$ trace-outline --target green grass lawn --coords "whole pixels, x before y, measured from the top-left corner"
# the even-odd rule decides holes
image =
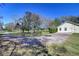
[[[0,34],[4,34],[5,32],[4,31],[0,31]]]
[[[49,29],[44,29],[46,30],[37,30],[37,32],[35,33],[29,32],[28,34],[28,31],[23,31],[25,32],[25,36],[43,36],[49,34],[50,34],[48,30]],[[22,34],[23,34],[21,30],[15,30],[13,31],[0,31],[0,34],[11,34],[17,36],[22,36]]]
[[[72,34],[64,44],[64,46],[69,54],[72,55],[79,55],[79,33],[76,33]]]
[[[26,36],[41,36],[49,34],[49,32],[44,30],[40,31],[42,30],[38,31],[35,33],[31,33],[30,31],[28,34],[28,31],[23,32],[26,34],[24,35]],[[14,32],[10,32],[8,33],[16,36],[22,36],[23,33],[21,32],[23,31],[12,31]]]
[[[56,55],[63,56],[79,56],[79,33],[75,33],[71,35],[65,42],[66,43],[60,44],[52,44],[47,46],[48,51],[50,55],[53,55],[58,56]]]

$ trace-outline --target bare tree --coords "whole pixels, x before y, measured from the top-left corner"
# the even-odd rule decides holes
[[[39,29],[41,24],[41,21],[39,15],[35,14],[32,14],[31,18],[32,16],[32,28],[34,31],[35,34],[35,30]]]
[[[4,16],[0,16],[0,30],[3,30],[3,25],[4,25],[2,21],[3,17]]]
[[[11,31],[15,30],[15,24],[13,23],[9,23],[5,25],[6,30]]]
[[[35,32],[35,30],[39,29],[41,24],[40,17],[40,16],[31,12],[29,12],[27,11],[23,17],[18,19],[20,20],[17,22],[17,27],[18,27],[22,30],[23,34],[25,30],[28,30],[29,33],[29,30],[34,30],[34,34]]]
[[[19,18],[18,22],[16,24],[16,28],[17,28],[21,29],[23,34],[24,34],[25,27],[24,23],[25,25],[23,18]]]

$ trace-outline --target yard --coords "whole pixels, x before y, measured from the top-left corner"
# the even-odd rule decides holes
[[[28,49],[28,47],[32,47],[30,49],[33,50],[33,46],[37,50],[39,49],[39,52],[37,52],[35,51],[33,52],[33,51],[31,51],[30,55],[37,55],[39,53],[39,55],[51,55],[51,56],[72,56],[73,55],[73,56],[76,56],[79,55],[79,34],[77,33],[70,34],[70,33],[53,33],[53,34],[51,33],[51,34],[48,31],[42,31],[41,36],[40,35],[38,35],[41,40],[41,38],[43,39],[41,42],[38,40],[38,38],[36,39],[34,38],[34,36],[33,37],[32,40],[30,40],[31,38],[29,38],[27,36],[31,36],[31,34],[26,34],[26,36],[25,37],[22,37],[20,36],[22,34],[18,32],[9,32],[10,36],[7,34],[8,32],[5,32],[6,33],[6,35],[3,36],[2,39],[3,39],[3,37],[6,37],[4,38],[5,40],[9,40],[10,39],[10,41],[12,41],[13,42],[14,41],[14,42],[18,42],[17,40],[21,41],[22,40],[22,43],[20,44],[20,43],[18,43],[20,46],[21,44],[28,43],[28,44],[32,44],[32,45],[29,45],[28,47],[22,47],[22,49],[24,49],[26,51]],[[20,49],[16,51],[16,54],[14,54],[15,56],[17,53],[22,53],[22,54],[18,54],[18,55],[23,55],[23,53],[26,53],[24,55],[29,55],[29,53],[20,51],[21,49]],[[4,46],[5,44],[3,44],[4,42],[7,42],[3,40],[3,41],[1,40],[0,42],[3,44],[3,46],[4,48],[1,48],[2,49],[1,51],[4,50],[5,46]],[[45,42],[46,45],[42,45],[43,47],[40,46],[40,45],[38,45],[38,42],[41,44]],[[5,52],[7,53],[9,53],[5,50],[4,54],[3,55],[5,55]],[[43,50],[46,50],[46,52],[43,51],[41,51],[41,49]],[[4,32],[1,32],[1,34],[4,34]],[[39,46],[41,47],[41,49],[40,48],[38,48]],[[46,42],[49,42],[49,43],[46,43]],[[11,34],[13,35],[11,36]],[[50,34],[49,36],[48,34]],[[7,41],[8,43],[9,41]],[[51,43],[50,45],[49,43]],[[18,52],[19,50],[20,52]],[[32,52],[33,54],[31,54]],[[8,46],[8,45],[5,45]],[[15,37],[15,36],[17,36]],[[61,42],[63,42],[61,43]],[[33,44],[35,44],[33,45]],[[36,36],[37,37],[37,36]],[[1,38],[0,38],[1,39]],[[34,39],[33,38],[34,38]],[[21,40],[20,39],[21,39]],[[23,40],[22,39],[23,39]],[[14,41],[15,40],[15,41]],[[2,43],[3,42],[3,43]],[[51,42],[52,42],[52,43]],[[11,43],[10,43],[11,44]],[[11,48],[11,47],[10,47]],[[13,48],[13,47],[12,47]],[[38,49],[37,49],[38,48]],[[8,50],[9,51],[9,50]],[[14,53],[14,52],[13,52]],[[6,54],[7,55],[7,54]],[[13,55],[13,54],[12,55]]]
[[[30,4],[30,6],[26,4],[0,4],[1,9],[0,13],[1,11],[0,22],[0,56],[25,56],[23,55],[28,56],[40,56],[38,55],[45,56],[75,56],[79,55],[79,16],[75,15],[73,14],[75,13],[71,13],[72,15],[71,17],[70,14],[70,9],[69,11],[69,12],[68,12],[67,7],[72,9],[71,10],[71,11],[74,9],[70,7],[73,7],[73,5],[71,6],[67,5],[69,6],[59,5],[59,4],[54,8],[52,9],[51,7],[56,5],[50,4],[51,5],[45,4],[44,6],[41,4],[32,4],[32,7]],[[65,13],[63,14],[63,8],[60,7],[65,7],[66,9],[64,9],[66,11],[69,13],[69,15],[68,14],[66,15]],[[43,7],[45,7],[50,10],[50,12],[46,11],[45,13],[45,8]],[[54,12],[55,11],[54,9],[58,9],[58,11]],[[26,12],[25,9],[25,8],[29,8],[29,10],[26,9]],[[10,11],[11,11],[10,13],[6,13]],[[10,7],[5,7],[5,6],[9,6]],[[76,11],[78,10],[74,10],[74,12]],[[60,10],[61,13],[59,13]],[[31,7],[31,11],[30,9]],[[17,10],[18,8],[18,12]],[[33,12],[32,10],[33,8]],[[75,6],[76,8],[76,5]]]
[[[27,36],[31,37],[34,36],[42,36],[50,33],[49,32],[48,30],[40,30],[38,31],[37,29],[37,32],[33,33],[31,31],[27,32],[29,31],[24,31],[26,37]],[[10,34],[14,36],[22,36],[23,32],[22,34],[22,31],[21,31],[15,30],[17,31],[0,31],[0,34]]]
[[[71,55],[78,56],[79,54],[79,33],[75,33],[71,35],[69,39],[68,37],[68,39],[64,44],[64,46],[67,50],[70,56]]]
[[[54,55],[57,56],[55,55],[60,56],[79,56],[79,34],[77,33],[72,34],[63,44],[56,44],[48,45],[47,48],[50,55]]]

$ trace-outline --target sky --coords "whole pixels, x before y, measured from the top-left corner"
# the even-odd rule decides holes
[[[44,17],[51,18],[51,19],[62,16],[79,16],[79,4],[77,3],[5,3],[4,6],[3,4],[1,8],[0,6],[0,16],[3,16],[3,19],[0,19],[1,20],[5,23],[4,24],[14,21],[15,18],[18,18],[23,16],[26,11],[30,11],[34,13],[38,14]]]

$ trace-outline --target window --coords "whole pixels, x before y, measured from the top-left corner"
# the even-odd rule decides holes
[[[63,29],[66,31],[67,31],[67,28]]]
[[[58,29],[61,31],[61,28]]]

